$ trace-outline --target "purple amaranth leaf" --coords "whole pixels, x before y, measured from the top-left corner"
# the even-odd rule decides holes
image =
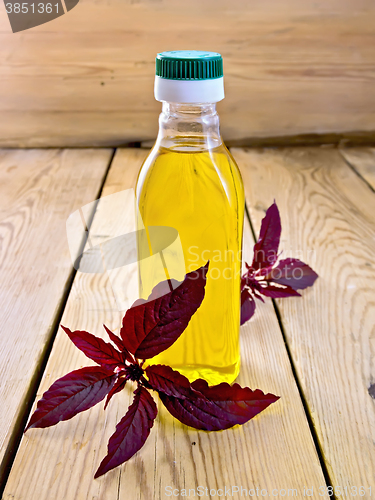
[[[177,371],[166,365],[150,365],[145,370],[151,387],[168,395],[183,399],[196,398],[195,391],[191,389],[191,385],[188,379]]]
[[[115,383],[116,377],[113,372],[103,367],[94,366],[92,367],[87,367],[71,372],[59,379],[44,393],[42,398],[38,401],[37,408],[32,416],[26,429],[35,427],[44,428],[57,424],[58,422],[67,420],[73,417],[77,414],[90,408],[103,400]]]
[[[238,424],[242,424],[251,419],[270,405],[281,398],[272,394],[264,394],[261,390],[257,389],[254,391],[247,387],[243,388],[237,383],[231,385],[224,383],[214,386],[209,386],[206,380],[198,379],[191,384],[193,388],[203,394],[206,398],[214,403],[223,413],[223,419],[227,413],[229,418],[234,418]]]
[[[252,294],[258,299],[264,302],[264,300],[260,294],[261,292],[262,294],[262,287],[259,281],[255,278],[254,271],[250,271],[245,275],[243,277],[245,285],[243,289],[246,287],[251,290]]]
[[[126,349],[138,359],[147,359],[153,357],[171,346],[178,338],[186,328],[192,316],[199,307],[204,297],[207,271],[208,271],[208,264],[186,275],[184,281],[175,289],[165,295],[154,300],[143,303],[129,309],[124,316],[120,334]]]
[[[282,260],[267,274],[266,279],[270,281],[291,287],[296,290],[304,289],[313,285],[318,276],[316,272],[305,263],[297,259],[291,258]]]
[[[129,361],[130,363],[134,362],[134,360],[130,353],[128,352],[123,343],[121,338],[120,338],[111,331],[107,326],[103,324],[103,326],[107,333],[110,339],[120,350],[123,355],[125,360]]]
[[[254,288],[255,289],[259,288],[260,286],[258,282],[255,278],[255,274],[253,270],[249,270],[246,274],[242,276],[241,281],[241,289],[243,289],[246,287]]]
[[[292,288],[293,287],[288,286],[272,284],[267,284],[266,286],[262,287],[260,291],[263,295],[274,299],[278,298],[295,297],[299,297],[302,295]]]
[[[114,395],[124,389],[125,386],[129,377],[121,377],[119,378],[118,378],[114,385],[108,394],[107,397],[105,404],[104,409],[106,409],[110,401]]]
[[[226,383],[211,387],[201,378],[190,384],[187,378],[168,367],[161,365],[156,365],[147,372],[157,376],[152,377],[152,387],[158,391],[161,400],[170,413],[184,424],[201,430],[214,431],[226,429],[238,424],[243,424],[265,409],[279,398],[271,394],[264,395],[260,390],[253,391],[248,388],[241,388],[237,383],[232,386]],[[171,377],[171,371],[175,373],[174,385],[170,383]]]
[[[121,352],[124,347],[123,343],[121,339],[121,338],[116,335],[104,324],[103,325],[103,326],[108,335],[110,339],[117,347]]]
[[[262,221],[259,238],[254,247],[254,254],[252,268],[256,270],[273,265],[277,260],[279,244],[281,232],[281,223],[279,211],[275,202],[268,208],[265,216]]]
[[[182,283],[174,279],[168,279],[157,284],[153,289],[150,295],[147,300],[147,301],[143,299],[138,299],[138,301],[136,301],[136,305],[154,300],[168,294],[170,292],[178,287],[178,286]]]
[[[118,366],[125,368],[124,361],[124,356],[110,344],[86,331],[73,331],[61,325],[63,329],[77,348],[81,350],[88,358],[94,361],[102,366],[106,366],[114,370]]]
[[[115,433],[111,437],[108,444],[108,453],[101,463],[94,477],[97,478],[128,460],[143,446],[150,432],[157,414],[157,407],[150,393],[144,387],[140,386],[134,391],[134,399],[126,414],[117,425]]]
[[[242,325],[250,319],[254,315],[256,307],[256,305],[255,301],[253,297],[248,290],[249,289],[243,289],[241,292],[241,320],[240,324]]]

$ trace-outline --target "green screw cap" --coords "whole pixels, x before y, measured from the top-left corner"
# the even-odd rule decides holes
[[[156,61],[156,76],[166,79],[173,80],[206,80],[215,79],[223,77],[223,62],[222,57],[219,53],[199,51],[168,51],[157,54]]]

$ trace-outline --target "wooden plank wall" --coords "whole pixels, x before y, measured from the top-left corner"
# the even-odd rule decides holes
[[[155,137],[160,106],[153,98],[154,57],[156,53],[165,50],[190,48],[219,51],[224,55],[226,100],[219,105],[224,138],[228,143],[246,144],[265,138],[279,138],[283,141],[306,134],[322,134],[331,141],[344,136],[370,139],[375,137],[375,3],[371,0],[237,0],[188,0],[82,0],[68,14],[39,27],[13,34],[2,2],[0,6],[0,146],[21,147],[28,146],[96,146],[117,145],[133,141],[146,141]]]

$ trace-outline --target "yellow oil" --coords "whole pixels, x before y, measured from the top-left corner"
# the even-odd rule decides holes
[[[225,146],[221,146],[209,151],[186,147],[182,150],[171,148],[154,148],[144,163],[138,176],[136,192],[139,213],[138,228],[153,226],[169,226],[178,230],[183,256],[182,265],[176,245],[162,253],[139,262],[139,277],[140,297],[147,298],[156,284],[171,277],[181,281],[186,273],[196,269],[210,260],[205,297],[200,307],[181,336],[170,348],[148,361],[148,364],[167,364],[180,371],[192,381],[203,377],[210,385],[222,382],[233,382],[238,375],[240,364],[239,337],[240,317],[240,285],[244,200],[243,182],[237,166]]]

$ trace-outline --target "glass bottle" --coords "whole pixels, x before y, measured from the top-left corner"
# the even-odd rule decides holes
[[[218,53],[191,51],[175,51],[158,54],[156,60],[155,98],[163,103],[159,121],[159,131],[156,142],[142,166],[137,179],[136,200],[138,207],[138,229],[165,226],[178,230],[178,238],[169,247],[151,258],[139,260],[139,278],[140,296],[146,299],[156,284],[167,279],[182,280],[187,272],[195,270],[210,261],[204,300],[180,338],[170,348],[148,361],[148,364],[168,364],[192,380],[203,378],[211,385],[223,382],[233,382],[238,375],[240,363],[239,334],[240,322],[240,285],[244,207],[244,189],[239,169],[221,138],[216,103],[224,98],[222,57]]]

